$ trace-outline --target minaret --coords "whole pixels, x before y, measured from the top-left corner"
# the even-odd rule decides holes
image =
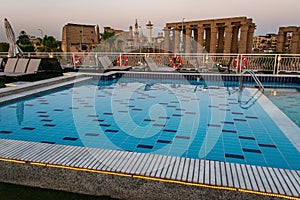
[[[99,25],[97,25],[96,28],[96,38],[95,43],[99,44],[100,42],[100,38]]]
[[[147,24],[146,23],[146,27],[148,32],[147,40],[148,38],[148,43],[151,44],[152,44],[152,33],[153,25],[150,20],[149,20]]]
[[[136,20],[134,30],[134,47],[137,48],[138,48],[139,44],[139,28],[138,23],[136,18]]]

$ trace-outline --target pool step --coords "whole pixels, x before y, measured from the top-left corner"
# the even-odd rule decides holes
[[[50,79],[34,82],[26,84],[18,85],[17,86],[4,88],[0,90],[0,104],[8,103],[8,102],[17,100],[22,98],[27,97],[38,94],[39,93],[44,92],[63,87],[67,86],[92,79],[91,77],[87,77],[83,75],[73,75],[71,76],[66,76],[58,77]]]

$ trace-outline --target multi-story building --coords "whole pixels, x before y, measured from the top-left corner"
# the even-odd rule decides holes
[[[76,24],[68,23],[63,27],[62,36],[62,51],[65,52],[88,52],[90,51],[96,46],[100,43],[99,25],[92,25]]]
[[[253,53],[269,53],[274,52],[276,51],[277,41],[277,34],[267,34],[265,35],[255,36],[253,40]]]

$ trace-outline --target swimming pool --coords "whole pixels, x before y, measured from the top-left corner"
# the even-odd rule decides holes
[[[46,143],[100,148],[158,154],[247,164],[297,170],[300,169],[300,152],[272,118],[259,99],[272,103],[255,89],[244,89],[242,93],[237,90],[236,84],[197,81],[192,83],[188,81],[145,79],[138,78],[134,79],[121,78],[110,81],[94,81],[83,84],[79,84],[74,87],[39,95],[6,105],[0,105],[0,138],[31,141]]]

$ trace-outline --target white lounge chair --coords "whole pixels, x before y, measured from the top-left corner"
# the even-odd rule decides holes
[[[165,71],[169,72],[171,71],[175,71],[176,69],[170,67],[162,66],[158,66],[151,57],[146,57],[145,60],[151,71]]]
[[[98,57],[98,59],[101,65],[104,69],[104,72],[111,71],[127,71],[132,68],[130,67],[132,66],[113,66],[113,64],[111,60],[110,60],[108,56],[100,56],[102,57]]]

